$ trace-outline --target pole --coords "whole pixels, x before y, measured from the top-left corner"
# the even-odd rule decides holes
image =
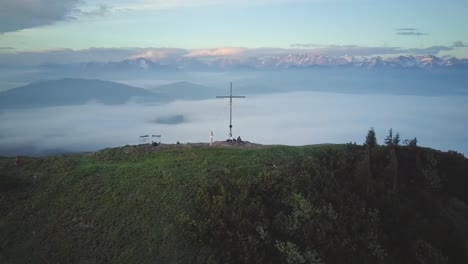
[[[230,126],[229,124],[230,131],[229,136],[232,137],[232,97],[233,99],[232,94],[232,82],[230,82]]]

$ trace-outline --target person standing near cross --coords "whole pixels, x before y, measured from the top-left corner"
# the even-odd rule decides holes
[[[235,98],[246,98],[246,96],[233,96],[232,93],[232,82],[230,82],[230,95],[228,96],[216,96],[216,98],[229,98],[230,100],[230,116],[229,133],[229,140],[232,140],[232,101],[233,103],[232,99]]]
[[[16,156],[15,163],[16,166],[18,166],[18,177],[21,177],[21,172],[23,164],[23,160],[19,157],[21,156]]]

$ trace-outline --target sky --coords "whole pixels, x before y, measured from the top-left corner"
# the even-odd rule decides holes
[[[468,59],[468,0],[460,0],[185,0],[0,0],[0,91],[44,79],[70,77],[82,68],[62,67],[67,63],[77,67],[88,62],[115,62],[142,57],[161,62],[185,61],[226,57],[246,59],[264,56],[284,56],[305,53],[315,55],[340,56],[362,56],[435,55],[446,59],[453,57]],[[403,138],[417,137],[423,145],[445,150],[452,149],[468,153],[465,137],[468,130],[466,99],[463,86],[445,87],[454,83],[466,83],[465,74],[458,77],[459,71],[445,72],[444,78],[429,69],[422,78],[416,71],[407,70],[403,85],[391,87],[391,82],[383,80],[377,71],[362,71],[365,76],[350,82],[355,73],[343,71],[327,79],[321,71],[316,71],[320,76],[310,81],[295,75],[291,78],[260,78],[259,72],[250,72],[253,87],[271,79],[286,87],[300,85],[315,87],[317,91],[327,91],[331,94],[305,93],[273,94],[247,100],[237,113],[239,125],[235,127],[249,140],[267,144],[278,143],[296,145],[329,142],[340,143],[354,141],[361,143],[368,128],[375,127],[380,136],[392,127],[402,133]],[[221,102],[207,101],[207,107],[198,106],[199,102],[179,102],[156,107],[131,105],[117,107],[94,105],[8,112],[0,112],[0,149],[20,149],[24,146],[33,145],[40,149],[62,148],[80,151],[134,143],[137,135],[155,128],[154,119],[160,114],[183,114],[190,121],[176,126],[163,126],[158,132],[171,137],[165,137],[166,142],[207,140],[208,130],[213,129],[220,140],[224,139],[226,126],[216,109],[221,109]],[[137,74],[133,77],[103,71],[99,78],[128,82],[128,78],[137,83],[148,82]],[[389,91],[390,95],[378,95],[360,90],[350,94],[344,92],[367,86],[365,84]],[[154,70],[140,76],[151,76],[150,86],[174,76],[154,75]],[[392,96],[392,92],[402,91],[411,86],[422,93],[413,95]],[[190,73],[175,71],[183,77],[174,81],[186,81]],[[335,86],[346,87],[343,92],[331,93]],[[424,95],[427,90],[442,91],[431,96]],[[222,76],[225,85],[232,76]],[[444,91],[452,91],[452,95],[444,95]],[[445,132],[451,131],[451,137],[447,138]],[[198,78],[205,81],[214,78]],[[277,109],[280,104],[285,109]]]
[[[290,0],[170,0],[103,0],[99,1],[81,0],[1,0],[0,17],[0,53],[14,53],[68,49],[75,50],[84,50],[92,48],[179,48],[192,50],[227,47],[257,48],[270,47],[287,49],[292,48],[312,49],[322,47],[355,45],[361,47],[379,47],[384,48],[395,47],[403,49],[423,49],[431,47],[448,47],[436,55],[444,55],[468,58],[468,0],[441,1],[437,0]]]

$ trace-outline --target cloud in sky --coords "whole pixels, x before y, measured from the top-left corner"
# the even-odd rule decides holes
[[[399,32],[395,33],[398,35],[409,36],[416,36],[429,35],[428,33],[416,32],[410,31],[412,32]]]
[[[187,57],[201,57],[232,56],[240,55],[247,49],[243,48],[238,48],[234,47],[230,48],[231,47],[227,47],[225,48],[205,49],[199,49],[188,51],[190,52],[184,56]]]
[[[405,52],[408,53],[418,55],[437,55],[439,52],[444,51],[449,51],[453,50],[453,47],[441,46],[431,46],[433,47],[422,48],[418,48],[406,49]]]
[[[101,17],[111,13],[120,12],[124,12],[133,11],[133,10],[125,8],[115,8],[115,7],[108,4],[102,4],[102,3],[97,6],[92,6],[84,9],[82,8],[78,8],[74,9],[74,14],[79,15],[81,15],[87,17]]]
[[[153,60],[160,60],[172,57],[178,57],[183,56],[187,54],[187,51],[183,49],[161,48],[149,48],[147,49],[142,49],[140,52],[136,51],[137,53],[129,57],[130,59],[145,58]]]
[[[88,5],[87,7],[85,0],[2,0],[0,11],[0,33],[12,32],[21,30],[31,28],[49,25],[59,21],[70,20],[77,20],[80,16],[87,17],[99,17],[113,12],[130,11],[129,9],[121,8],[114,8],[113,6],[106,4],[100,4],[96,6]]]
[[[19,0],[2,0],[0,10],[0,34],[2,33],[16,31],[29,28],[52,24],[58,21],[66,20],[71,13],[78,4],[82,3],[82,0],[31,0],[27,1]]]
[[[89,10],[88,11],[80,10],[79,11],[80,14],[91,17],[95,17],[102,16],[114,11],[115,9],[112,7],[108,5],[102,4],[100,4],[98,8]]]
[[[285,47],[292,42],[291,48],[322,48],[312,43],[354,43],[364,46],[372,46],[387,43],[391,46],[421,46],[417,37],[409,37],[430,33],[434,35],[437,23],[424,15],[427,11],[422,9],[410,19],[401,19],[402,14],[392,12],[395,7],[402,6],[398,3],[386,4],[377,4],[388,8],[388,13],[393,15],[380,17],[366,16],[349,24],[350,15],[347,7],[351,0],[189,0],[101,0],[97,1],[85,0],[0,0],[0,33],[12,32],[3,36],[0,45],[14,47],[18,50],[35,50],[53,48],[68,48],[79,49],[93,47],[150,47],[154,46],[179,47],[190,49],[196,49],[223,47]],[[445,18],[441,26],[444,30],[430,38],[424,38],[425,46],[436,45],[453,41],[458,39],[462,30],[452,21],[463,21],[449,11],[451,15]],[[374,10],[364,5],[361,12],[367,14]],[[328,20],[329,11],[336,15],[336,19]],[[389,28],[390,34],[381,33],[381,28]],[[34,27],[42,27],[20,32],[13,32]],[[417,4],[411,4],[407,11],[413,10]],[[365,27],[371,23],[376,23],[373,27]],[[399,26],[395,21],[404,21]],[[321,26],[324,22],[328,23],[326,27]],[[422,32],[418,31],[417,27],[421,27]],[[408,37],[397,37],[397,34]],[[453,10],[461,8],[454,6]],[[343,27],[346,22],[349,27]],[[204,54],[210,56],[210,51]]]
[[[178,50],[184,54],[187,52],[184,50],[174,49],[156,49],[134,48],[91,48],[87,49],[76,50],[70,49],[60,49],[37,51],[8,52],[0,53],[0,65],[37,65],[47,63],[57,63],[61,64],[87,62],[104,62],[121,61],[132,57],[133,56],[140,54],[140,55],[152,50],[155,51],[157,50],[162,53],[169,54],[175,53]]]
[[[463,43],[462,41],[457,41],[453,43],[453,47],[468,47],[468,45]]]
[[[126,9],[137,10],[158,10],[191,7],[216,6],[224,5],[222,6],[231,5],[243,6],[248,5],[259,5],[276,4],[296,2],[308,2],[305,0],[258,0],[254,1],[248,0],[169,0],[171,1],[163,0],[138,0],[134,1],[124,1],[117,7]],[[319,2],[324,0],[313,0]],[[312,0],[308,0],[309,3]]]
[[[397,35],[406,36],[418,36],[429,35],[428,33],[424,33],[417,31],[419,30],[415,28],[411,28],[407,27],[409,28],[399,28],[395,29]]]
[[[324,45],[312,43],[294,43],[296,44],[291,44],[290,47],[293,48],[310,48],[319,47],[323,47]]]

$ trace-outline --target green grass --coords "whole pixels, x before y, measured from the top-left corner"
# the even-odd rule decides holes
[[[315,251],[326,263],[343,263],[342,259],[354,259],[348,263],[376,263],[384,257],[389,257],[388,263],[414,263],[417,257],[432,260],[449,255],[449,263],[465,263],[468,246],[468,178],[468,160],[456,153],[445,153],[423,148],[399,147],[395,153],[398,164],[396,171],[399,176],[398,192],[393,191],[394,160],[388,147],[378,147],[372,151],[371,162],[366,158],[367,153],[362,146],[325,144],[299,147],[275,146],[256,148],[192,148],[188,146],[171,146],[166,149],[148,149],[131,146],[102,150],[93,154],[80,154],[33,158],[27,157],[21,170],[14,165],[14,158],[0,157],[0,259],[0,263],[180,263],[195,262],[198,255],[203,263],[217,258],[220,263],[250,263],[256,259],[270,264],[274,258],[279,264],[289,257],[306,256]],[[240,253],[236,251],[236,244],[245,247]],[[270,236],[271,240],[262,240],[262,235]]]
[[[87,260],[95,262],[110,262],[114,263],[164,261],[165,257],[177,255],[174,251],[179,250],[173,234],[173,219],[188,210],[189,199],[193,196],[197,186],[219,171],[245,175],[253,175],[270,166],[286,166],[291,163],[331,148],[339,148],[343,146],[325,145],[297,147],[278,146],[261,149],[211,148],[169,150],[151,153],[129,153],[123,148],[103,150],[93,155],[70,155],[35,158],[25,158],[20,177],[12,158],[0,158],[1,182],[3,190],[0,194],[1,211],[0,226],[0,263],[45,262],[81,262]]]

